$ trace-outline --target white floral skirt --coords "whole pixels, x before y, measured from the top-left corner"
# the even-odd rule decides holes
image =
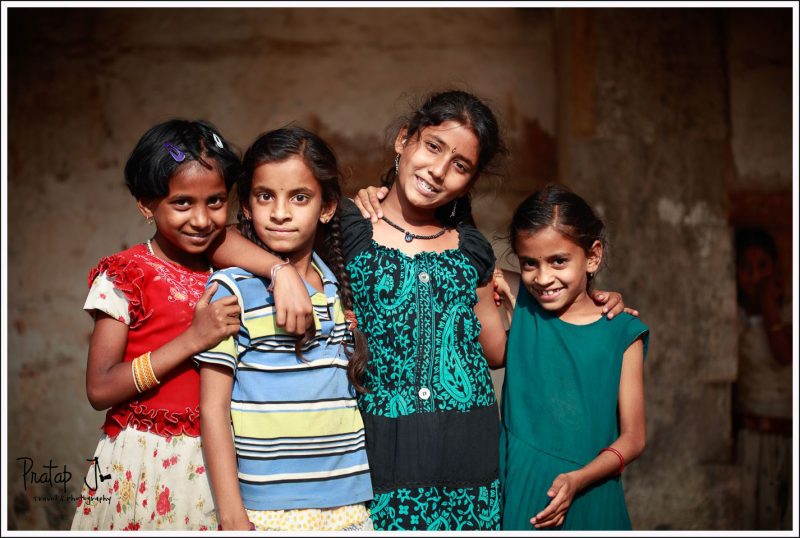
[[[164,437],[126,427],[113,439],[103,435],[95,452],[97,465],[90,465],[72,524],[71,530],[217,530],[217,517],[202,452],[200,438],[183,435]]]

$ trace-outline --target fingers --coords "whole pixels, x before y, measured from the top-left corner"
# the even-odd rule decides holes
[[[548,497],[552,499],[544,509],[531,519],[531,523],[536,523],[550,519],[557,510],[566,496],[566,485],[560,474],[553,482],[547,492]]]
[[[285,324],[283,325],[283,329],[288,332],[293,334],[297,334],[297,325],[298,315],[294,314],[295,315],[287,315],[283,317],[285,320]],[[281,325],[279,321],[279,327]]]
[[[365,205],[361,198],[363,191],[360,190],[352,200],[355,204],[364,218],[369,218],[370,215],[365,208]]]
[[[364,218],[370,218],[372,222],[377,222],[379,216],[375,208],[380,208],[380,204],[375,194],[370,192],[370,188],[374,190],[374,186],[367,189],[362,189],[358,191],[357,196],[354,200],[361,213]]]
[[[203,304],[201,305],[206,305],[210,303],[211,299],[218,288],[218,282],[214,281],[203,293],[198,301],[198,305]]]
[[[232,295],[230,296],[222,297],[208,303],[220,306],[237,305],[238,309],[238,301],[236,296]]]
[[[298,335],[304,334],[306,328],[313,319],[313,310],[307,290],[303,281],[294,269],[287,268],[277,273],[275,287],[276,324],[288,333]]]
[[[564,493],[563,487],[544,510],[531,519],[531,523],[537,528],[553,527],[561,524],[569,504]]]
[[[635,309],[627,307],[625,308],[624,309],[624,313],[625,312],[636,317],[639,317],[639,311]]]
[[[371,205],[374,215],[371,214],[373,222],[377,222],[377,220],[383,217],[382,210],[380,204],[380,199],[385,196],[385,194],[379,198],[377,190],[372,187],[367,189],[369,196],[369,201]]]
[[[280,327],[285,327],[287,322],[287,310],[284,308],[276,308],[276,324]]]
[[[533,526],[538,529],[551,528],[557,527],[562,525],[565,519],[566,511],[562,512],[558,512],[551,517],[546,520],[536,521],[538,522]]]

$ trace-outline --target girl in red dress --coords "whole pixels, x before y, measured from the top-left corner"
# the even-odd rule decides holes
[[[87,365],[87,397],[96,410],[108,410],[102,429],[103,434],[87,474],[71,530],[217,529],[214,504],[204,464],[199,434],[199,372],[188,359],[239,330],[239,308],[234,297],[209,303],[215,287],[203,290],[211,270],[205,252],[226,225],[228,192],[240,169],[240,158],[212,125],[204,121],[172,120],[153,127],[141,138],[125,166],[125,181],[143,216],[156,227],[153,239],[103,259],[89,272],[90,291],[84,307],[94,318]]]

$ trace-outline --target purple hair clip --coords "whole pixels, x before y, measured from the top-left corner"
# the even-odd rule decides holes
[[[170,142],[164,142],[163,146],[169,153],[176,162],[180,162],[184,161],[186,157],[184,153],[180,149]]]

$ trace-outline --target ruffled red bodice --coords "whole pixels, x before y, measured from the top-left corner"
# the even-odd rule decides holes
[[[150,254],[146,246],[141,244],[103,259],[89,274],[89,286],[99,274],[105,273],[128,300],[130,319],[128,339],[124,360],[129,361],[148,351],[153,351],[177,337],[191,325],[195,306],[203,292],[209,273],[192,271],[184,267],[164,261]],[[189,357],[184,362],[161,379],[161,384],[143,393],[136,398],[115,406],[108,411],[102,429],[113,438],[127,426],[167,437],[181,434],[199,436],[199,373]]]

